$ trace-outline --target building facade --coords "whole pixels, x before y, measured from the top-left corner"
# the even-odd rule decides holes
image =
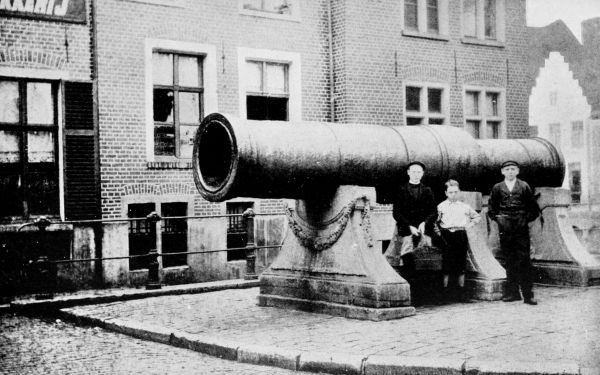
[[[93,161],[84,180],[97,194],[70,205],[74,196],[68,181],[74,181],[75,192],[83,185],[69,177],[69,111],[56,104],[55,172],[67,175],[56,180],[58,200],[54,203],[55,220],[102,219],[102,224],[61,224],[67,231],[87,233],[72,236],[70,257],[141,255],[154,247],[160,252],[196,252],[237,247],[244,242],[244,231],[238,217],[213,217],[240,213],[250,207],[261,215],[255,224],[258,244],[279,244],[286,229],[283,200],[239,198],[223,203],[206,202],[195,190],[191,168],[192,139],[203,116],[216,111],[256,120],[313,121],[391,125],[448,125],[462,127],[476,138],[519,138],[528,136],[527,35],[524,0],[413,0],[366,2],[351,0],[225,0],[137,0],[63,1],[62,5],[84,4],[86,21],[75,25],[58,19],[32,20],[16,15],[29,4],[42,10],[44,1],[1,1],[9,17],[0,19],[1,28],[22,31],[11,33],[12,45],[54,53],[61,62],[60,69],[40,67],[62,96],[73,76],[88,84],[93,99],[80,116],[92,119],[92,125],[73,127],[72,136],[88,136],[95,158],[82,157],[83,161]],[[174,283],[244,276],[246,262],[238,251],[161,257],[162,280]],[[106,284],[139,284],[146,276],[145,264],[134,259],[90,264],[94,277]],[[31,69],[35,63],[6,57],[0,61],[0,79],[10,81],[20,77],[14,69]],[[145,221],[123,219],[144,217],[153,211],[167,218],[153,228]],[[267,265],[277,249],[259,251],[259,269]],[[39,213],[26,211],[10,216],[13,223],[31,220]],[[51,42],[33,36],[38,29],[51,29]],[[378,207],[382,222],[391,223],[389,206]],[[2,140],[1,148],[11,151],[16,141]],[[49,70],[68,70],[69,76],[49,75]],[[0,116],[10,119],[14,110],[0,109]],[[2,190],[10,191],[12,180],[4,178]],[[197,217],[189,220],[178,219],[185,216]]]

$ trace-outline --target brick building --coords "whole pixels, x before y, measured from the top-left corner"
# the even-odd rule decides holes
[[[11,18],[1,18],[0,25],[13,40],[11,48],[46,50],[60,60],[60,69],[70,71],[69,77],[51,75],[47,66],[40,69],[59,88],[59,98],[67,109],[67,81],[73,76],[93,86],[96,106],[88,105],[93,127],[77,126],[71,133],[97,141],[97,159],[86,170],[97,177],[84,180],[99,192],[99,204],[85,196],[70,206],[74,196],[67,177],[57,179],[57,209],[50,213],[57,219],[101,218],[107,220],[141,217],[154,210],[165,217],[238,213],[249,207],[263,214],[281,214],[283,201],[239,198],[227,203],[207,203],[195,191],[191,169],[192,135],[204,115],[217,111],[255,120],[328,121],[390,125],[442,124],[463,127],[477,138],[511,138],[528,136],[528,96],[526,61],[527,35],[524,0],[415,0],[364,2],[353,0],[117,0],[87,1],[86,23],[68,24],[59,19],[33,20],[17,17],[20,0],[0,1]],[[105,222],[73,242],[71,257],[129,255],[155,247],[160,251],[198,251],[233,247],[241,241],[239,222],[228,218],[168,219],[157,227],[157,234],[150,237],[146,222]],[[243,276],[245,266],[239,255],[222,253],[163,257],[162,274],[165,282],[183,282]],[[108,283],[136,283],[145,278],[144,264],[119,259],[95,266],[96,276]],[[257,219],[258,244],[277,243],[286,227],[283,217],[276,215]],[[13,72],[16,67],[37,68],[34,61],[10,58],[0,53],[0,78],[10,80],[19,75]],[[68,143],[56,142],[55,170],[69,172]],[[55,115],[57,131],[69,135],[68,109]],[[259,265],[265,267],[273,251],[261,251]],[[13,220],[30,220],[36,213],[27,211]],[[381,206],[378,214],[390,217],[388,206]],[[42,35],[48,28],[53,33],[49,41]],[[62,225],[75,232],[79,225]],[[24,2],[38,7],[39,0]],[[2,189],[10,189],[5,178]]]

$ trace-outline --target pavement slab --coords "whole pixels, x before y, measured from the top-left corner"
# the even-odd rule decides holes
[[[336,358],[354,358],[349,368],[358,368],[356,358],[363,358],[363,374],[370,358],[378,358],[378,368],[388,371],[383,364],[398,362],[399,358],[419,358],[424,361],[420,366],[430,368],[431,360],[472,364],[470,373],[486,373],[494,363],[519,363],[518,369],[548,368],[566,373],[579,373],[579,367],[594,372],[600,368],[600,287],[574,288],[536,287],[536,296],[540,301],[539,306],[530,306],[520,302],[483,301],[474,303],[424,306],[418,308],[415,316],[389,321],[363,321],[257,305],[258,288],[229,290],[198,294],[183,294],[68,308],[61,310],[65,314],[102,322],[118,320],[120,325],[141,328],[145,325],[155,327],[166,333],[176,331],[230,342],[238,346],[238,362],[241,347],[246,362],[259,363],[261,358],[280,367],[293,368],[293,363],[314,363],[315,353],[340,353]],[[330,359],[333,368],[343,367],[338,360]],[[453,373],[456,369],[453,364],[448,370]],[[510,374],[511,366],[505,366]]]

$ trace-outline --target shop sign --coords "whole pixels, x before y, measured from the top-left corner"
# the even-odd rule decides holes
[[[20,17],[67,22],[82,23],[86,23],[86,7],[85,0],[0,0],[0,16],[5,17]]]

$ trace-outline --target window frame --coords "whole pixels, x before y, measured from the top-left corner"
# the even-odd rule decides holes
[[[571,122],[571,147],[576,148],[584,148],[585,128],[584,121],[580,120]]]
[[[301,18],[301,14],[300,3],[298,0],[287,0],[288,5],[291,10],[290,14],[281,14],[265,10],[253,9],[249,9],[245,7],[245,0],[238,0],[238,10],[241,15],[275,19],[282,20],[297,22],[300,22]]]
[[[46,216],[64,217],[64,204],[62,196],[64,192],[62,169],[62,155],[60,151],[62,147],[62,107],[61,86],[60,82],[49,78],[22,76],[6,76],[0,74],[0,81],[7,82],[16,82],[18,95],[18,119],[17,123],[0,122],[0,130],[18,133],[19,151],[19,163],[0,163],[0,167],[7,170],[7,174],[17,174],[22,187],[20,197],[22,205],[22,209],[19,214],[4,216],[0,219],[13,218],[19,218],[28,219],[33,217]],[[28,181],[35,174],[30,165],[28,151],[28,132],[39,131],[50,132],[53,137],[53,147],[54,161],[39,163],[50,165],[39,171],[53,174],[53,179],[56,184],[56,206],[53,211],[38,213],[31,213],[33,197],[28,189]],[[50,84],[52,105],[53,105],[52,124],[42,124],[30,125],[27,120],[28,110],[27,86],[31,83],[43,83]],[[4,164],[14,164],[5,168]],[[16,169],[13,173],[9,172]]]
[[[463,89],[463,114],[464,120],[463,127],[468,132],[468,122],[479,122],[478,133],[480,137],[476,139],[499,139],[506,138],[506,107],[505,96],[506,90],[503,88],[479,86],[474,86],[466,85]],[[468,94],[472,92],[478,93],[478,114],[468,114],[467,111]],[[488,94],[497,94],[497,115],[487,115],[486,110],[487,98]],[[498,138],[488,135],[488,122],[498,123]]]
[[[400,4],[401,10],[401,17],[400,15],[402,34],[403,36],[421,38],[444,41],[449,41],[449,0],[437,0],[437,22],[438,30],[429,30],[429,8],[428,0],[416,0],[416,8],[417,26],[409,28],[406,21],[406,8],[407,4],[406,0],[402,0]]]
[[[559,123],[549,123],[548,126],[548,139],[556,148],[560,150],[562,147],[561,148],[562,139],[562,135],[561,124]],[[559,131],[554,131],[554,130],[558,130]]]
[[[490,37],[486,35],[486,15],[485,10],[486,0],[475,0],[475,35],[466,35],[467,29],[464,10],[465,8],[465,0],[461,0],[460,5],[461,39],[462,43],[467,44],[484,45],[494,47],[504,47],[506,30],[506,25],[505,21],[506,17],[506,0],[495,0],[495,15],[494,20],[495,24],[494,31],[495,37]]]
[[[154,125],[155,127],[153,105],[154,101],[153,66],[153,52],[158,50],[167,51],[183,55],[197,55],[202,56],[202,68],[203,76],[201,77],[203,89],[203,113],[204,115],[218,111],[217,80],[217,48],[213,45],[190,42],[185,42],[161,39],[149,38],[145,40],[145,87],[146,97],[145,104],[146,132],[146,159],[148,168],[191,168],[191,159],[183,158],[178,158],[174,156],[154,155]]]
[[[403,103],[404,119],[404,124],[409,126],[409,118],[421,118],[421,123],[417,125],[449,125],[450,119],[450,107],[449,94],[450,88],[448,84],[442,83],[422,82],[408,81],[403,84],[403,91],[404,99]],[[420,88],[419,99],[419,111],[407,110],[407,88],[412,87]],[[438,113],[429,111],[429,90],[442,90],[441,99],[441,111]],[[442,120],[442,124],[432,124],[430,120]]]

